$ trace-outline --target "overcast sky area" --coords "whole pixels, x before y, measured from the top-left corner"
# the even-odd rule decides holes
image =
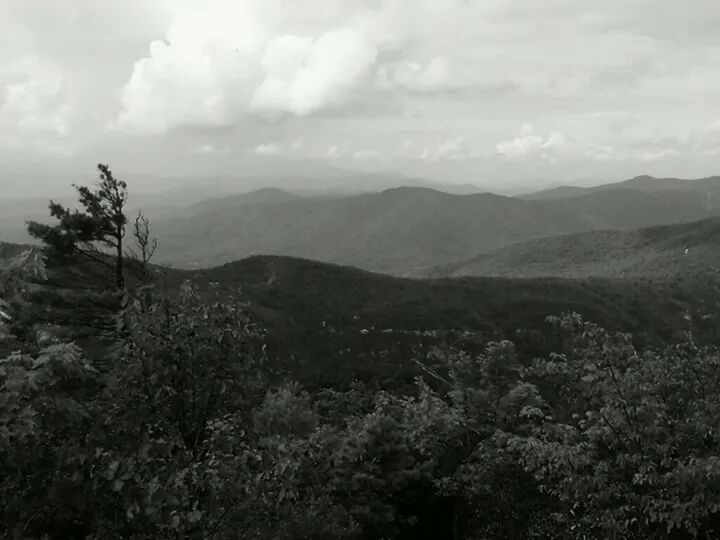
[[[91,178],[97,161],[109,162],[118,173],[174,177],[236,175],[277,164],[320,162],[343,169],[394,172],[454,183],[470,182],[502,189],[518,185],[617,180],[643,174],[692,178],[720,173],[720,6],[719,0],[199,0],[0,0],[0,186],[5,194],[54,188],[62,175],[85,171]],[[20,174],[46,179],[13,184]]]

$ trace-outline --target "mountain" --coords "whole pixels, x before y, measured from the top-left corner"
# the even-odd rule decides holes
[[[521,243],[481,254],[463,262],[433,269],[428,275],[457,276],[494,276],[532,278],[549,276],[569,278],[603,277],[608,278],[696,279],[720,274],[720,217],[695,222],[675,225],[653,227],[627,231],[599,231],[543,238]]]
[[[241,176],[227,176],[184,178],[168,178],[143,175],[128,175],[130,194],[126,214],[133,217],[141,208],[145,214],[155,220],[212,211],[219,207],[225,209],[252,203],[264,204],[285,202],[302,197],[323,199],[344,197],[380,191],[404,185],[433,189],[447,193],[464,194],[480,193],[481,189],[471,184],[438,183],[396,174],[365,174],[314,164],[309,168],[293,169],[286,162],[284,167],[266,165],[255,172],[245,170]],[[33,242],[26,231],[26,220],[45,221],[49,220],[48,205],[50,199],[72,208],[78,203],[70,188],[59,191],[53,191],[46,197],[9,196],[0,199],[0,241],[19,243]],[[17,182],[33,183],[33,177],[18,177]],[[49,179],[34,178],[35,183],[52,185]],[[87,175],[68,176],[68,185],[72,182]]]
[[[575,197],[533,202],[561,212],[570,210],[575,213],[585,226],[584,230],[619,229],[628,229],[656,225],[678,223],[698,220],[716,214],[716,209],[707,204],[707,200],[692,193],[682,192],[645,192],[626,187],[605,189]],[[569,232],[582,232],[580,228]],[[720,180],[717,187],[720,189]]]
[[[197,205],[188,213],[181,212],[179,217],[154,221],[154,230],[160,241],[157,261],[184,268],[207,267],[258,254],[295,256],[401,275],[410,275],[420,269],[467,259],[475,254],[534,238],[609,228],[620,229],[697,220],[713,215],[703,200],[684,193],[645,193],[630,189],[606,190],[571,199],[533,201],[487,193],[456,195],[427,188],[403,187],[375,193],[333,198],[301,197],[275,202],[252,203],[242,197]]]
[[[656,193],[685,194],[700,199],[709,207],[716,208],[720,205],[720,176],[705,177],[700,179],[658,178],[646,175],[642,175],[621,182],[605,184],[590,187],[572,186],[559,186],[537,192],[522,195],[521,198],[528,200],[555,200],[572,198],[608,190],[629,189],[645,193]]]
[[[155,261],[183,268],[206,268],[254,255],[285,255],[353,266],[367,270],[409,276],[433,267],[463,261],[482,253],[538,238],[606,229],[626,229],[689,222],[720,214],[720,177],[693,181],[637,177],[626,182],[591,188],[572,188],[573,196],[530,199],[483,193],[454,194],[425,187],[409,186],[353,195],[300,193],[276,187],[241,193],[227,193],[223,196],[183,205],[184,194],[176,193],[171,197],[143,194],[130,199],[127,212],[130,217],[141,207],[151,219],[160,244]],[[35,200],[0,204],[0,240],[28,242],[22,221],[28,217],[47,222],[47,201]],[[462,191],[473,191],[473,186],[455,186]]]
[[[278,188],[268,187],[246,193],[226,195],[226,196],[203,200],[186,208],[182,209],[182,215],[189,216],[201,215],[218,211],[232,210],[246,205],[259,205],[284,203],[298,199],[300,196]]]

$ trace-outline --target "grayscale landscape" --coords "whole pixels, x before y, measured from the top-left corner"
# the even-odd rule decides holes
[[[294,0],[0,1],[0,540],[194,539],[362,540],[609,539],[710,540],[720,533],[720,3],[659,0]]]

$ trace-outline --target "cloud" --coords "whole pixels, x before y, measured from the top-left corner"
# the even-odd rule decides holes
[[[203,7],[180,11],[173,19],[163,40],[151,41],[147,55],[134,63],[131,76],[121,89],[121,110],[113,127],[133,133],[163,133],[175,128],[190,127],[221,127],[234,124],[249,97],[248,84],[257,78],[257,59],[266,40],[266,16],[258,2],[234,2],[215,0],[208,0]]]
[[[280,146],[271,143],[269,144],[261,144],[253,148],[253,153],[258,155],[269,156],[273,156],[281,154],[283,150]]]
[[[564,148],[567,144],[567,140],[566,136],[558,132],[551,132],[544,136],[536,134],[532,124],[526,124],[522,127],[520,135],[508,141],[501,142],[496,145],[496,152],[510,159],[521,159],[529,157],[540,157],[546,159],[550,159],[554,158],[554,154]]]
[[[698,145],[700,140],[697,135],[654,139],[645,138],[633,141],[628,139],[622,146],[599,142],[588,136],[570,135],[554,131],[539,134],[531,124],[525,124],[522,128],[519,136],[496,145],[496,150],[498,154],[512,161],[539,160],[547,163],[572,162],[581,162],[585,160],[607,163],[612,162],[616,163],[629,162],[653,163],[680,156],[698,155]]]
[[[203,144],[193,149],[191,153],[195,154],[204,155],[225,155],[229,153],[229,150],[226,148],[219,148],[211,144]]]
[[[23,58],[0,70],[0,139],[9,146],[18,147],[30,146],[52,150],[59,141],[66,138],[69,133],[72,113],[72,108],[68,100],[66,85],[64,79],[55,66],[48,62],[32,56]]]
[[[321,9],[312,0],[298,0],[290,4],[277,0],[210,0],[192,9],[180,2],[163,39],[151,41],[147,55],[134,61],[131,75],[120,91],[120,111],[112,127],[128,132],[143,134],[164,133],[181,128],[219,128],[238,125],[251,114],[274,118],[285,116],[303,117],[319,113],[335,112],[352,103],[383,103],[376,90],[425,92],[464,87],[475,83],[458,77],[454,65],[442,51],[451,45],[440,43],[422,45],[428,38],[443,39],[461,19],[466,8],[461,0],[395,0],[383,4],[356,0],[345,3],[328,0]],[[479,82],[481,87],[495,89],[499,83],[494,79]],[[428,46],[441,52],[428,55]],[[455,55],[458,46],[452,46],[449,52]]]
[[[457,136],[440,143],[435,149],[424,149],[418,158],[427,162],[450,161],[457,161],[464,160],[469,158],[469,153],[463,136]]]
[[[254,90],[250,106],[250,110],[267,113],[287,113],[302,116],[342,103],[367,74],[376,61],[378,50],[361,29],[355,28],[332,29],[316,39],[287,35],[273,39],[267,45],[261,62],[264,74],[263,82]]]
[[[437,151],[438,157],[441,159],[458,159],[462,157],[465,147],[463,137],[457,137],[446,141],[439,145]]]
[[[326,157],[329,159],[338,159],[344,156],[345,154],[346,153],[337,146],[331,146],[326,150],[325,154],[325,158]]]
[[[662,148],[649,146],[645,148],[641,145],[635,148],[617,148],[609,146],[601,146],[588,148],[585,153],[586,157],[599,162],[630,162],[653,163],[682,155],[680,149],[670,148]]]
[[[297,25],[303,14],[277,0],[232,2],[228,0],[208,0],[209,7],[180,13],[171,23],[164,40],[152,41],[148,55],[135,62],[130,77],[121,90],[121,111],[113,127],[136,133],[162,133],[182,127],[222,127],[236,124],[249,114],[302,116],[337,107],[347,101],[372,70],[377,60],[381,39],[375,30],[374,17],[348,14],[335,20],[322,20],[320,25]],[[300,29],[304,32],[282,32],[283,26]],[[284,19],[296,17],[290,24]]]
[[[670,157],[674,157],[680,155],[680,153],[678,150],[670,148],[667,148],[643,153],[639,156],[640,161],[648,163],[658,161]]]
[[[353,161],[353,154],[373,149],[402,158],[386,167],[426,167],[420,159],[437,162],[437,174],[451,178],[450,170],[479,170],[465,160],[481,158],[476,164],[535,175],[537,162],[557,162],[554,177],[588,175],[588,162],[607,177],[645,165],[686,167],[688,176],[714,170],[712,159],[720,147],[720,124],[707,125],[720,115],[720,46],[714,39],[720,8],[718,1],[699,0],[692,10],[676,0],[545,0],[541,4],[520,0],[153,0],[61,0],[39,8],[36,2],[0,1],[0,34],[6,37],[0,56],[0,146],[31,161],[36,153],[82,147],[84,155],[143,156],[133,161],[140,169],[153,162],[149,154],[189,153],[204,168],[211,152],[192,153],[211,141],[244,160],[260,140],[281,143],[284,154],[329,159],[327,147],[338,144],[349,166],[374,166]],[[522,132],[518,127],[533,118],[538,129]],[[126,133],[151,135],[140,145]],[[173,173],[186,173],[180,161],[173,162]],[[290,146],[298,138],[306,143],[302,150]],[[416,141],[412,148],[401,147],[406,140]],[[692,133],[685,143],[676,136]],[[460,132],[467,140],[453,141]]]
[[[150,44],[150,56],[139,60],[134,65],[132,75],[123,88],[121,96],[122,109],[117,119],[116,127],[125,131],[144,134],[149,133],[163,133],[175,127],[221,127],[231,124],[233,111],[231,99],[233,84],[231,73],[233,65],[241,63],[230,56],[229,49],[225,49],[220,56],[212,56],[205,53],[202,45],[197,46],[192,42],[175,41],[182,38],[175,37],[169,44],[161,41],[156,41]],[[242,68],[237,65],[239,76]]]

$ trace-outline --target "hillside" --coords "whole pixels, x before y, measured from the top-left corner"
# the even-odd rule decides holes
[[[471,348],[491,339],[512,338],[526,358],[545,352],[554,344],[545,324],[545,316],[573,311],[610,328],[636,332],[638,340],[663,341],[678,337],[687,327],[686,312],[696,313],[699,319],[718,310],[720,294],[701,280],[702,290],[668,282],[602,279],[509,279],[501,278],[411,279],[394,277],[310,260],[272,256],[257,256],[205,270],[157,269],[165,275],[159,281],[160,289],[174,295],[186,279],[196,284],[204,296],[226,300],[232,293],[248,303],[256,321],[268,331],[268,355],[308,384],[344,384],[357,377],[380,384],[407,382],[417,373],[411,359],[421,351],[437,344],[452,343]],[[21,272],[13,271],[13,280],[3,280],[7,300],[24,287],[22,278],[35,282],[43,268],[29,260],[36,251],[1,245],[3,253],[16,252],[1,264],[6,272],[24,260]],[[81,332],[78,342],[93,346]]]
[[[352,268],[287,257],[258,256],[206,270],[168,272],[166,285],[170,291],[176,289],[183,280],[189,279],[208,295],[227,299],[228,293],[240,290],[241,297],[249,302],[256,317],[270,332],[268,339],[270,355],[283,362],[290,361],[294,371],[306,382],[317,384],[346,382],[355,377],[388,384],[399,379],[406,380],[416,372],[410,360],[418,350],[440,343],[462,343],[465,348],[489,339],[510,338],[516,341],[523,355],[529,357],[547,350],[553,343],[544,321],[547,315],[575,311],[610,328],[636,332],[639,339],[655,341],[676,338],[687,328],[686,312],[696,313],[698,319],[717,312],[720,306],[720,291],[708,288],[699,291],[669,283],[599,279],[566,280],[557,278],[537,279],[474,278],[415,280],[370,273]]]
[[[601,231],[552,237],[534,240],[485,253],[463,262],[436,269],[429,275],[456,276],[494,276],[532,278],[552,276],[570,278],[602,277],[612,278],[696,279],[700,276],[715,275],[720,271],[720,219],[715,218],[684,224],[644,228],[628,231]]]
[[[607,228],[628,228],[696,220],[712,215],[706,205],[695,197],[680,193],[644,193],[632,190],[608,190],[569,200],[532,201],[490,194],[454,195],[425,188],[405,187],[375,193],[327,199],[301,198],[271,204],[224,201],[203,209],[196,206],[188,215],[155,221],[154,230],[160,241],[158,261],[182,268],[210,267],[241,258],[259,254],[292,256],[354,266],[368,270],[409,276],[418,269],[465,259],[474,254],[535,238]]]

